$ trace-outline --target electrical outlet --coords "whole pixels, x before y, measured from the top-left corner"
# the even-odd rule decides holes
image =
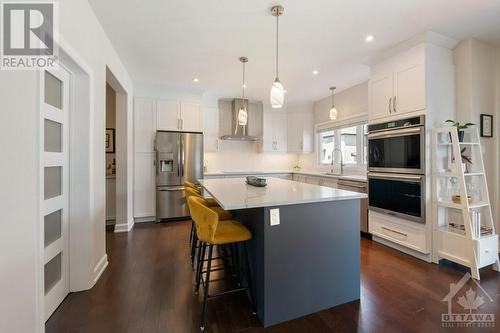
[[[270,209],[270,226],[272,226],[279,225],[280,223],[279,207],[274,209]]]

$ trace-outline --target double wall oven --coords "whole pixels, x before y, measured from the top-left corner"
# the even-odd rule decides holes
[[[424,116],[410,118],[377,124],[368,125],[368,177],[369,209],[378,212],[402,218],[414,222],[425,224],[425,120]]]

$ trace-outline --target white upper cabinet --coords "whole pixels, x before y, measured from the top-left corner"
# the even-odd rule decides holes
[[[184,131],[191,132],[202,132],[202,115],[200,103],[171,100],[158,100],[157,103],[158,106],[157,111],[157,122],[158,130]]]
[[[369,119],[375,119],[398,115],[406,113],[425,110],[426,108],[426,79],[425,56],[425,47],[422,45],[392,57],[372,67],[372,74],[369,83]]]
[[[191,102],[180,102],[180,123],[182,131],[197,132],[203,132],[202,123],[202,116],[200,104]]]
[[[407,66],[403,66],[397,69],[394,73],[394,85],[393,110],[394,113],[405,113],[415,111],[424,110],[426,107],[425,78],[425,67],[423,63],[418,63]]]
[[[280,110],[270,109],[264,109],[263,118],[263,139],[261,145],[261,151],[266,152],[287,152],[287,115],[284,111]]]
[[[156,129],[156,101],[151,99],[135,98],[134,101],[134,148],[136,153],[140,152],[145,153],[153,152],[154,148],[154,137]]]
[[[370,118],[379,118],[384,117],[390,114],[392,109],[393,87],[393,76],[392,72],[386,72],[377,77],[371,78],[369,85],[369,102]]]
[[[293,153],[304,153],[313,151],[313,114],[310,112],[292,112],[287,114],[287,151]]]
[[[179,103],[175,100],[157,100],[157,124],[158,130],[167,130],[176,131],[180,130],[180,116]]]

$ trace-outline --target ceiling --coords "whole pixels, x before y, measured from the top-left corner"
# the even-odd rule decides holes
[[[329,95],[329,87],[335,85],[341,90],[367,79],[369,72],[367,64],[384,50],[402,41],[429,30],[458,39],[474,37],[500,46],[500,0],[355,0],[345,1],[323,0],[284,0],[279,2],[262,0],[150,0],[146,1],[128,0],[89,0],[107,34],[136,84],[156,84],[203,90],[222,97],[236,97],[240,95],[242,69],[238,57],[243,56],[250,58],[247,67],[247,96],[255,100],[267,101],[274,76],[275,42],[275,18],[269,15],[270,7],[278,3],[285,7],[284,15],[280,19],[280,79],[287,91],[286,104],[313,101]],[[363,40],[370,33],[376,37],[371,44]],[[195,77],[199,78],[198,84],[191,81]],[[314,69],[319,70],[317,75],[311,74]]]

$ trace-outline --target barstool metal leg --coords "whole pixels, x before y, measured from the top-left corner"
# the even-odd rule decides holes
[[[205,280],[204,293],[204,301],[200,326],[200,330],[204,330],[204,323],[207,309],[209,292],[210,274],[212,257],[213,245],[209,244],[208,258],[207,267]]]
[[[190,244],[194,243],[193,242],[194,236],[195,233],[194,232],[194,220],[191,220],[190,238]]]
[[[202,242],[201,241],[199,249],[199,253],[197,265],[196,278],[196,283],[195,294],[199,294],[199,289],[201,278],[201,276],[204,264],[205,253],[206,247],[206,243]]]
[[[198,239],[196,233],[195,234],[194,232],[191,246],[191,264],[193,265],[195,257],[196,247],[198,244]]]

